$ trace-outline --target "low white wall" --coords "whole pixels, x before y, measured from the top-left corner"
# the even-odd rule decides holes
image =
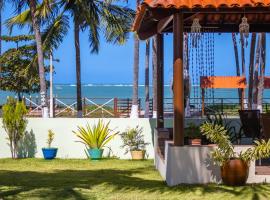
[[[221,183],[220,171],[220,167],[213,164],[210,154],[215,147],[211,146],[183,146],[181,147],[172,145],[173,142],[167,141],[165,147],[165,160],[162,160],[157,152],[154,159],[156,159],[155,164],[161,175],[166,182],[170,186],[174,186],[180,184],[194,184],[217,183]],[[270,175],[255,175],[255,162],[250,162],[249,175],[247,183],[270,183]],[[239,152],[243,151],[252,146],[245,145],[243,146],[236,146],[234,151]]]
[[[57,157],[60,158],[86,158],[86,155],[84,151],[85,147],[83,144],[76,142],[78,139],[72,131],[77,130],[77,126],[84,126],[88,123],[91,125],[98,122],[98,119],[88,118],[55,118],[51,119],[33,118],[29,118],[28,121],[27,130],[29,131],[32,129],[36,137],[37,151],[36,157],[42,157],[42,153],[41,148],[46,146],[46,142],[48,130],[51,129],[55,132],[55,139],[52,146],[59,147]],[[141,118],[137,119],[121,118],[113,118],[111,119],[103,119],[104,123],[110,121],[110,128],[122,132],[128,127],[135,127],[138,125],[143,128],[144,138],[146,142],[150,143],[147,147],[146,151],[147,151],[148,158],[154,158],[153,141],[153,133],[155,124],[155,120],[151,119],[147,119]],[[130,154],[124,154],[124,149],[120,148],[122,142],[120,137],[118,134],[108,145],[112,150],[112,154],[122,159],[130,159]],[[0,158],[12,157],[11,156],[9,148],[7,144],[7,135],[4,130],[2,123],[2,119],[0,119]],[[108,155],[108,149],[105,149],[104,156]]]

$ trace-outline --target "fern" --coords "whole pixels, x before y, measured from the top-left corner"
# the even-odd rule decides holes
[[[222,166],[224,163],[232,158],[237,158],[242,160],[248,163],[252,161],[264,158],[269,158],[270,156],[270,140],[267,141],[263,140],[258,141],[258,140],[253,143],[255,143],[254,147],[250,148],[249,147],[246,151],[242,151],[238,154],[234,152],[234,148],[227,133],[227,130],[221,125],[213,123],[205,122],[200,128],[202,134],[206,136],[210,141],[216,144],[217,144],[217,149],[213,150],[211,153],[211,155],[213,159],[215,164]]]

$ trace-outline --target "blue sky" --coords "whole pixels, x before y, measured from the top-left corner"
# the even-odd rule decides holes
[[[122,46],[111,45],[106,43],[101,38],[101,46],[99,54],[90,54],[87,34],[81,33],[81,54],[82,76],[82,82],[85,84],[104,84],[102,83],[111,84],[116,84],[121,83],[128,84],[132,83],[133,78],[132,74],[133,66],[133,38],[132,33],[126,44]],[[56,58],[60,59],[60,63],[55,63],[55,75],[54,77],[55,83],[73,84],[76,82],[75,75],[75,55],[73,35],[73,27],[71,22],[69,32],[57,51],[54,52]],[[231,38],[231,34],[215,34],[215,75],[225,75],[223,76],[235,75],[235,64],[233,46]],[[165,83],[169,84],[171,80],[173,71],[172,64],[173,51],[172,44],[172,34],[165,35]],[[144,64],[145,42],[140,42],[140,67],[139,80],[140,84],[144,84]],[[14,15],[14,11],[9,4],[4,9],[3,16],[4,20]],[[23,32],[15,28],[14,35],[20,34]],[[248,51],[246,54],[246,63],[248,66],[249,60]],[[3,43],[3,50],[7,49],[9,46],[5,43]],[[4,28],[3,34],[8,34],[5,26]],[[133,2],[127,6],[134,8]],[[269,45],[268,36],[267,37],[267,47]],[[268,69],[265,70],[268,74]]]

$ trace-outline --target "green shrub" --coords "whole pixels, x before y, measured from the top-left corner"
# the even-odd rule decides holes
[[[18,146],[19,142],[23,137],[25,133],[26,129],[27,121],[25,117],[27,113],[27,110],[23,102],[19,102],[13,98],[8,98],[7,102],[3,107],[3,117],[2,122],[3,120],[3,126],[8,136],[8,139],[12,158],[18,158]]]
[[[121,147],[126,149],[125,154],[129,152],[130,151],[138,151],[145,150],[146,145],[150,144],[144,141],[144,137],[142,133],[143,133],[143,128],[139,128],[139,126],[136,126],[136,128],[129,128],[124,132],[120,134],[123,142],[123,144]]]
[[[224,163],[232,158],[237,158],[242,160],[248,163],[252,161],[264,158],[269,158],[270,156],[270,139],[266,142],[265,140],[255,141],[255,145],[253,147],[249,148],[245,151],[241,151],[239,154],[234,151],[234,147],[230,140],[229,135],[228,137],[227,131],[222,125],[205,122],[201,127],[201,132],[212,142],[216,144],[217,144],[217,148],[212,152],[212,156],[215,163],[216,164],[222,166]]]

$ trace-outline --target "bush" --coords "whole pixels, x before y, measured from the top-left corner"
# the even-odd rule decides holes
[[[12,158],[18,158],[18,152],[19,142],[23,137],[25,133],[26,129],[27,121],[25,117],[27,113],[27,110],[23,102],[19,102],[13,98],[8,98],[7,102],[3,107],[3,117],[2,122],[3,120],[3,126],[8,136],[8,139]]]

